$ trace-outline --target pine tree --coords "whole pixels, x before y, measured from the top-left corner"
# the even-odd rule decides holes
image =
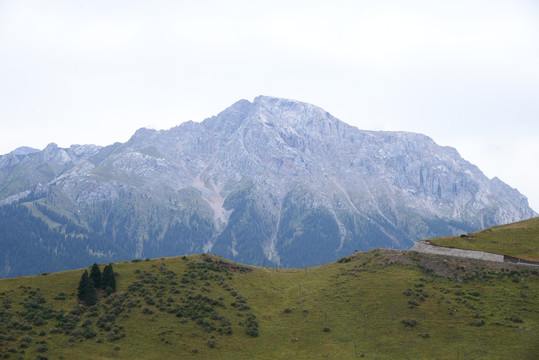
[[[94,305],[98,302],[99,298],[97,294],[97,292],[94,286],[93,282],[91,278],[89,278],[87,285],[86,298],[84,299],[84,303],[89,306],[93,306]]]
[[[103,271],[102,285],[105,290],[109,293],[116,291],[116,282],[114,272],[112,267],[112,263],[111,263],[107,265],[106,265]]]
[[[89,276],[92,280],[95,288],[102,288],[102,276],[101,271],[99,267],[96,263],[94,263],[91,268],[91,270]]]
[[[79,300],[84,302],[85,301],[87,292],[89,280],[88,272],[85,269],[85,271],[81,277],[81,279],[78,286],[78,292],[77,296]]]
[[[77,294],[79,300],[87,305],[94,305],[97,303],[98,299],[97,293],[94,287],[92,279],[89,276],[86,269],[82,276],[78,286],[78,296]]]

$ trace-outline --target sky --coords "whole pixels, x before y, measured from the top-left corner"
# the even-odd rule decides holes
[[[108,144],[127,141],[138,128],[168,129],[188,120],[199,121],[216,114],[240,99],[252,100],[259,95],[283,97],[315,104],[345,122],[366,130],[391,130],[418,132],[430,136],[440,145],[455,147],[464,158],[477,166],[490,178],[496,176],[528,197],[531,207],[539,211],[539,8],[536,0],[370,1],[299,1],[289,0],[255,1],[162,1],[0,0],[0,154],[5,154],[20,146],[29,146],[41,149],[53,142],[64,148],[74,144]]]

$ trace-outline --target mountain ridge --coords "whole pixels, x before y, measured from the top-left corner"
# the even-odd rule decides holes
[[[63,216],[59,224],[80,230],[63,235],[83,238],[87,254],[111,254],[100,257],[89,256],[87,261],[167,256],[182,253],[212,252],[240,262],[260,265],[266,262],[281,266],[308,266],[327,262],[354,251],[380,247],[410,248],[420,238],[466,233],[493,225],[521,220],[535,215],[524,196],[498,179],[489,179],[474,165],[461,158],[455,148],[439,146],[426,135],[404,132],[381,132],[360,130],[341,121],[319,107],[301,102],[259,95],[251,102],[242,99],[216,115],[199,122],[186,122],[167,130],[138,129],[127,142],[101,147],[94,145],[74,145],[64,149],[50,143],[43,151],[20,155],[11,153],[0,157],[0,205],[19,204],[27,207],[39,218]],[[47,250],[52,255],[63,245],[59,243]]]

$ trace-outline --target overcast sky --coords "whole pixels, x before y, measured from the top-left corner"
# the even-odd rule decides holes
[[[90,143],[105,145],[118,141],[124,142],[140,127],[167,129],[188,120],[200,121],[217,113],[241,98],[251,100],[259,94],[295,99],[320,106],[345,122],[366,130],[402,130],[427,134],[439,144],[455,147],[463,157],[476,165],[489,177],[498,177],[527,196],[533,209],[539,211],[539,3],[533,0],[373,1],[279,1],[153,1],[0,0],[0,155],[24,145],[42,149],[51,141],[61,146]]]

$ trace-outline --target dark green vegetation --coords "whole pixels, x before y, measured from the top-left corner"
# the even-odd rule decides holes
[[[88,271],[84,271],[84,272],[79,283],[77,295],[78,300],[87,305],[94,305],[97,303],[98,299],[97,291],[94,287],[94,283],[88,275]]]
[[[89,254],[86,247],[87,235],[85,230],[78,227],[72,222],[67,221],[62,225],[47,216],[35,207],[20,205],[9,205],[0,207],[0,246],[3,255],[0,261],[1,266],[0,277],[4,277],[16,275],[26,275],[77,268],[84,264],[100,260],[98,254]],[[104,248],[108,246],[103,238],[94,237],[92,247],[97,248]]]
[[[77,300],[77,283],[88,269],[0,280],[0,353],[6,359],[44,359],[132,359],[181,358],[204,359],[356,359],[419,359],[533,359],[539,351],[539,271],[534,267],[474,261],[408,252],[377,249],[348,256],[334,263],[313,268],[279,269],[249,267],[226,261],[214,255],[203,255],[114,263],[117,286],[116,293],[100,292],[96,305],[85,305]]]
[[[98,301],[98,291],[104,291],[107,296],[116,291],[116,282],[114,272],[111,264],[106,265],[102,274],[98,265],[94,263],[91,268],[90,274],[86,271],[83,273],[79,282],[77,296],[78,300],[82,303],[90,306],[95,305]]]
[[[465,235],[433,239],[429,240],[433,243],[440,246],[472,250],[484,251],[504,255],[508,255],[526,260],[539,262],[539,217],[506,225],[497,226]]]
[[[80,205],[81,212],[85,215],[70,216],[69,212],[79,210],[70,209],[63,215],[50,209],[56,207],[66,206],[60,195],[58,199],[34,200],[20,204],[0,206],[0,245],[4,256],[0,257],[0,277],[20,276],[79,268],[83,265],[98,262],[117,261],[134,258],[168,256],[185,253],[202,252],[202,244],[213,235],[213,220],[209,212],[194,212],[188,209],[184,211],[173,208],[163,208],[147,204],[147,200],[131,196],[125,201],[105,202],[89,206]],[[135,251],[135,239],[146,237],[157,240],[145,244],[143,251]]]
[[[212,252],[234,261],[262,266],[269,264],[260,245],[273,236],[274,229],[269,223],[264,212],[251,197],[251,187],[247,182],[245,187],[229,195],[224,203],[224,208],[231,211],[227,227],[220,233],[216,231],[212,212],[198,192],[185,189],[178,194],[182,207],[152,203],[150,199],[133,194],[124,194],[125,198],[112,201],[104,201],[89,205],[80,203],[74,206],[59,193],[47,198],[34,199],[29,197],[19,204],[0,206],[0,247],[5,255],[0,258],[0,278],[29,275],[73,269],[96,262],[113,262],[136,258],[152,258],[182,254],[202,253],[204,243],[214,238]],[[355,250],[366,250],[378,247],[391,247],[393,239],[380,229],[394,226],[383,217],[371,216],[379,225],[375,226],[364,218],[344,217],[344,223],[355,231],[347,231],[341,247],[339,227],[333,215],[326,210],[309,209],[312,194],[303,189],[296,189],[285,198],[280,219],[280,226],[276,236],[276,250],[280,255],[281,267],[304,267],[322,264],[349,254]],[[429,234],[451,234],[453,229],[445,223],[423,219],[420,227],[428,229]],[[412,246],[410,237],[398,229],[393,229],[395,237]],[[455,227],[471,231],[465,224],[450,224]]]

